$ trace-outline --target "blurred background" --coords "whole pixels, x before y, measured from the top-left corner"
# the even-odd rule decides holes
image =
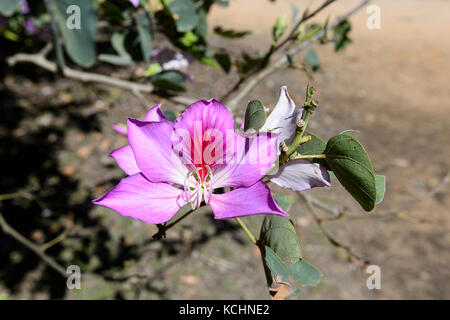
[[[112,86],[80,82],[48,71],[30,63],[7,65],[6,58],[21,52],[36,53],[52,38],[44,33],[41,40],[30,43],[2,36],[0,48],[0,158],[2,165],[0,187],[0,212],[6,223],[61,266],[78,265],[82,271],[82,290],[67,290],[65,278],[3,227],[0,231],[0,299],[269,299],[259,250],[248,242],[245,234],[234,221],[215,221],[209,208],[202,209],[169,231],[165,239],[152,241],[156,226],[127,218],[105,208],[95,207],[89,202],[116,184],[125,175],[108,155],[114,149],[126,144],[127,140],[112,129],[111,125],[126,122],[127,117],[143,118],[148,108],[162,101],[164,110],[178,115],[187,106],[170,98],[147,94],[137,96],[129,91]],[[325,140],[342,131],[352,129],[369,154],[376,172],[386,176],[387,186],[384,202],[371,213],[365,213],[335,179],[331,188],[306,191],[308,195],[322,202],[324,210],[316,210],[322,218],[334,211],[344,213],[342,218],[323,222],[323,226],[333,237],[353,252],[381,268],[381,290],[369,290],[366,285],[368,275],[363,267],[330,243],[302,202],[296,200],[290,212],[302,244],[303,255],[325,275],[318,287],[305,287],[300,298],[308,299],[450,299],[450,227],[448,174],[450,167],[450,92],[448,82],[450,63],[449,20],[450,2],[443,0],[380,0],[372,2],[381,8],[381,29],[369,30],[366,25],[369,14],[363,9],[352,17],[351,44],[342,52],[336,52],[331,45],[313,44],[321,69],[317,72],[286,69],[277,71],[263,80],[240,101],[235,113],[236,119],[242,119],[248,99],[258,99],[271,108],[277,101],[280,86],[286,85],[298,107],[304,102],[306,85],[311,82],[316,89],[319,106],[308,127]],[[208,46],[218,51],[225,49],[233,57],[249,51],[267,50],[272,41],[272,27],[277,17],[287,12],[290,19],[293,3],[301,13],[310,1],[280,0],[231,0],[228,6],[212,6],[208,16]],[[240,77],[234,68],[228,73],[200,62],[186,54],[188,63],[183,72],[188,74],[184,96],[195,99],[221,98]],[[120,78],[147,72],[148,61],[120,67],[99,62],[89,70]],[[357,5],[360,1],[346,0],[334,3],[313,21],[323,22],[328,16],[331,20]],[[212,31],[217,27],[249,31],[244,38],[230,39]],[[152,49],[171,48],[171,43],[156,34]],[[255,234],[259,233],[261,217],[245,219]],[[297,199],[295,193],[273,186],[274,191]],[[313,7],[321,1],[311,1]],[[101,40],[97,47],[106,46]]]

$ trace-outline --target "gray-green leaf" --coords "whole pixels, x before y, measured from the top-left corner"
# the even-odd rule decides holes
[[[325,149],[326,161],[335,174],[337,178],[340,182],[347,190],[360,204],[365,211],[370,211],[375,207],[377,196],[375,176],[371,162],[365,150],[359,142],[353,137],[346,134],[340,134],[331,138],[328,142]]]

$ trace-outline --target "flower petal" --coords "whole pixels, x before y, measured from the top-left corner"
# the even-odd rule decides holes
[[[140,172],[140,170],[137,165],[135,159],[134,154],[130,145],[128,145],[117,149],[110,153],[110,156],[114,158],[121,169],[128,175],[132,175]]]
[[[187,108],[184,113],[177,118],[174,123],[174,128],[176,133],[183,138],[178,148],[186,157],[190,158],[191,163],[197,167],[206,164],[214,168],[216,161],[223,164],[223,153],[225,149],[225,141],[227,132],[234,132],[234,119],[226,107],[214,99],[208,100],[201,100],[194,103]],[[209,149],[214,150],[212,158],[208,152]],[[203,159],[206,153],[208,159]]]
[[[234,133],[234,137],[227,136],[227,144],[225,164],[216,169],[213,176],[213,188],[228,187],[247,187],[253,185],[264,176],[277,159],[278,143],[279,134],[268,132],[259,132],[261,133],[251,135],[246,133],[242,136]],[[234,144],[230,139],[234,138]]]
[[[140,172],[136,174],[122,179],[117,186],[101,197],[93,201],[94,204],[100,205],[116,211],[122,215],[127,216],[144,221],[148,223],[157,224],[165,222],[171,219],[182,206],[187,203],[182,198],[183,190],[174,187],[168,184],[162,183],[153,183],[147,180]]]
[[[271,214],[285,216],[289,216],[284,210],[280,208],[273,198],[269,188],[264,182],[258,182],[249,188],[239,188],[223,194],[212,194],[209,204],[213,210],[214,216],[217,219],[233,218],[237,217],[261,214]]]
[[[274,108],[268,117],[264,125],[261,129],[261,131],[268,130],[272,130],[280,133],[280,142],[285,141],[290,141],[295,134],[296,130],[296,122],[299,114],[294,114],[295,108],[295,104],[289,95],[286,86],[282,86],[280,89],[280,93],[278,101]],[[301,111],[299,111],[300,115],[301,117]]]
[[[159,122],[148,122],[128,118],[128,138],[136,160],[137,165],[146,178],[153,182],[168,182],[183,185],[188,172],[187,167],[182,163],[182,159],[175,153],[172,147],[172,138],[173,130],[172,123],[167,120]]]
[[[147,122],[154,121],[159,122],[167,119],[161,109],[161,103],[160,103],[151,108],[146,115],[144,119],[144,121],[149,121]]]
[[[282,187],[291,189],[297,191],[301,191],[313,188],[314,187],[321,187],[330,186],[330,177],[326,168],[319,164],[308,161],[310,160],[300,159],[290,161],[280,168],[276,175],[271,178],[271,181]]]
[[[123,125],[117,124],[113,124],[111,127],[118,133],[126,137],[127,135],[127,128],[122,126]]]

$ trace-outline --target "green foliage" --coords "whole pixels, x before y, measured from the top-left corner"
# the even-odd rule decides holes
[[[258,100],[253,100],[248,103],[248,104],[245,115],[244,126],[244,130],[246,131],[250,129],[256,130],[257,131],[262,128],[266,121],[267,116],[262,103]]]
[[[320,280],[322,276],[321,272],[304,260],[301,256],[300,244],[293,223],[288,217],[274,216],[266,216],[262,224],[260,239],[258,243],[262,253],[267,282],[269,287],[274,287],[281,282],[286,283],[297,289],[293,294],[297,294],[302,285],[316,285]]]
[[[320,62],[317,54],[315,50],[313,49],[309,49],[306,54],[304,60],[305,66],[314,72],[316,72],[320,70]]]
[[[333,40],[335,47],[335,51],[337,52],[342,51],[352,42],[348,35],[351,30],[351,24],[348,20],[344,20],[338,25],[333,29]]]
[[[215,60],[219,63],[220,67],[228,74],[231,69],[231,67],[232,63],[229,55],[225,53],[218,53],[214,55]]]
[[[377,204],[381,203],[384,198],[385,191],[386,187],[386,181],[385,176],[380,175],[376,175],[375,177],[376,183],[376,204]]]
[[[167,6],[170,11],[175,19],[176,27],[178,32],[186,32],[191,30],[196,27],[199,20],[199,16],[197,13],[195,5],[192,0],[172,0]]]
[[[310,136],[311,140],[307,142],[300,145],[297,149],[298,156],[299,155],[320,155],[324,153],[326,147],[326,143],[321,139],[312,133],[306,130],[305,131],[304,136]],[[329,169],[329,167],[325,159],[312,159],[310,160],[316,163],[319,163]]]
[[[283,35],[287,28],[286,20],[287,16],[286,14],[283,14],[281,17],[277,18],[275,25],[274,24],[272,32],[273,40],[273,44],[276,44],[282,35]]]
[[[156,74],[161,71],[162,68],[160,64],[158,63],[154,63],[150,65],[144,73],[143,76],[146,77],[150,77]]]
[[[139,35],[140,39],[140,44],[142,55],[144,60],[150,59],[152,50],[153,38],[153,33],[151,20],[147,12],[143,10],[140,10],[135,17]]]
[[[8,17],[12,15],[20,6],[20,0],[4,0],[0,1],[0,13],[3,15]]]
[[[251,33],[250,31],[237,31],[229,29],[226,30],[222,29],[223,28],[219,26],[214,28],[214,32],[219,35],[225,38],[233,39],[237,38],[241,38]]]
[[[180,72],[172,70],[167,70],[169,71],[164,71],[157,74],[152,77],[152,84],[157,88],[164,91],[184,91],[186,83],[186,77]]]
[[[70,0],[49,0],[49,5],[52,11],[58,30],[62,37],[64,46],[69,57],[76,63],[84,67],[89,67],[93,65],[96,59],[95,39],[97,26],[97,19],[92,0],[80,0],[76,2],[80,9],[80,29],[69,29],[66,24],[67,17],[67,8],[74,3]]]
[[[360,143],[352,136],[345,134],[340,134],[331,138],[328,142],[325,149],[326,161],[335,174],[337,178],[340,182],[347,190],[360,204],[364,210],[371,211],[375,206],[377,197],[376,184],[374,171],[370,160],[366,152]]]

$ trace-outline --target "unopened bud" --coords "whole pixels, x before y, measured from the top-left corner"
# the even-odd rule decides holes
[[[282,141],[281,144],[281,148],[284,153],[287,153],[288,151],[288,147],[284,141]]]
[[[296,122],[297,127],[299,128],[303,128],[305,124],[304,120],[302,119],[298,119]]]

